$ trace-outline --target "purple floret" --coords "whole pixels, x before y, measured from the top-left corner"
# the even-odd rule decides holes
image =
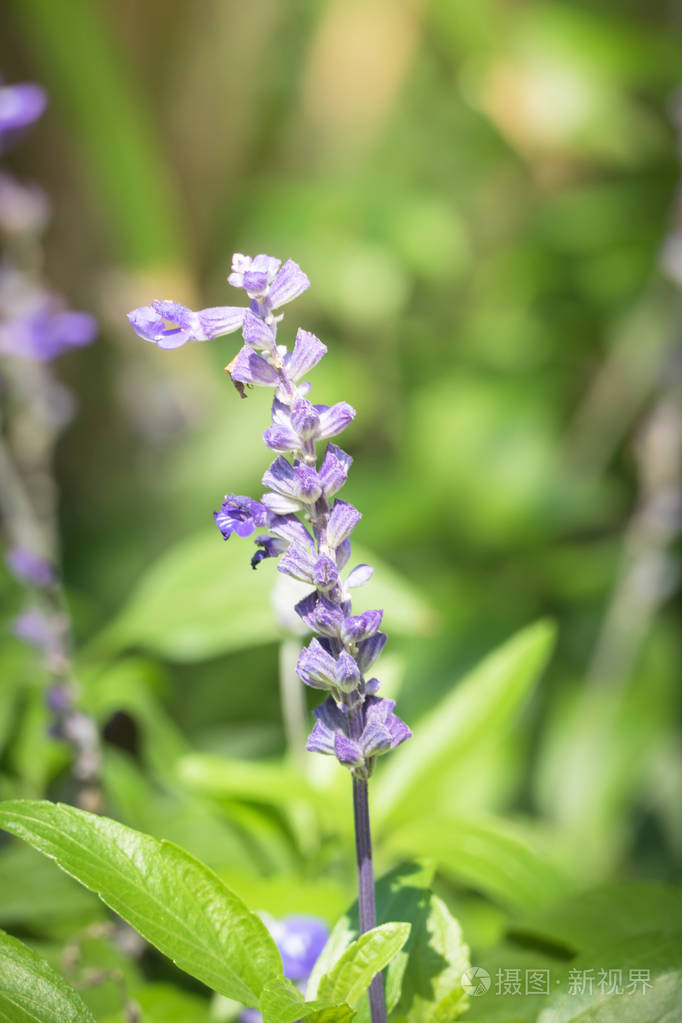
[[[364,701],[365,723],[360,737],[353,740],[350,736],[350,720],[348,712],[341,708],[331,696],[314,711],[316,722],[305,747],[310,751],[336,756],[341,763],[348,767],[363,768],[367,760],[387,752],[399,745],[411,736],[411,729],[393,712],[395,701],[369,694]]]
[[[139,307],[128,314],[129,321],[138,335],[146,340],[157,344],[159,348],[166,349],[178,348],[190,341],[204,341],[234,332],[241,327],[244,319],[245,309],[240,307],[213,307],[196,312],[181,304],[168,300],[154,300],[150,306]]]
[[[243,538],[250,536],[257,528],[261,528],[268,525],[268,513],[266,508],[258,502],[250,498],[242,496],[226,495],[219,511],[213,513],[216,524],[226,541],[234,533]]]

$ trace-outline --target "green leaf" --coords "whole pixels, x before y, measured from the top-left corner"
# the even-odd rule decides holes
[[[171,984],[153,982],[129,988],[129,999],[140,1008],[141,1016],[141,1023],[209,1023],[213,1018],[208,999],[191,994]],[[123,1010],[101,1017],[101,1023],[131,1023],[129,1014]]]
[[[421,916],[427,911],[428,889],[433,880],[434,868],[432,864],[424,862],[414,862],[401,865],[377,881],[375,887],[377,919],[380,924],[396,919],[409,920],[414,927]],[[357,900],[337,922],[309,977],[306,994],[310,999],[316,997],[322,977],[331,972],[335,964],[360,933]],[[400,983],[407,959],[405,950],[397,955],[388,970],[386,980],[387,1002],[389,1009],[396,1003],[400,992]],[[392,975],[397,971],[399,977],[395,997],[391,999],[390,994]]]
[[[250,549],[236,540],[224,544],[216,530],[189,538],[160,557],[147,572],[118,616],[93,642],[91,652],[108,652],[140,647],[171,660],[190,662],[276,641],[285,634],[277,621],[272,605],[273,574],[265,564],[255,573],[249,566]],[[393,569],[379,563],[375,555],[355,549],[357,560],[369,559],[375,567],[375,576],[379,584],[367,587],[367,600],[378,601],[370,606],[381,606],[378,599],[382,599],[386,617],[395,631],[412,633],[426,630],[432,622],[433,614],[416,589]],[[289,602],[291,606],[306,591],[304,586]]]
[[[570,963],[569,984],[572,970],[581,975],[590,970],[594,982],[581,990],[557,989],[549,998],[546,1006],[538,1017],[538,1023],[667,1023],[675,1023],[679,1020],[680,994],[682,987],[682,932],[672,935],[648,934],[580,956]],[[635,971],[645,971],[645,980],[630,987]],[[608,981],[609,970],[618,973],[613,984]],[[600,971],[608,975],[605,984]]]
[[[18,801],[0,804],[0,825],[55,861],[64,870],[99,895],[102,900],[184,970],[222,994],[255,1007],[265,980],[282,975],[279,953],[263,922],[207,867],[175,845],[154,839],[111,820],[64,805],[40,801]]]
[[[347,1004],[331,1005],[327,1002],[318,1000],[305,1003],[302,995],[290,980],[283,978],[269,981],[262,991],[260,1005],[264,1023],[294,1023],[314,1016],[314,1023],[348,1023],[355,1015],[354,1010]]]
[[[488,742],[493,735],[502,736],[548,660],[554,644],[555,627],[547,621],[540,621],[518,633],[487,657],[415,728],[413,738],[392,754],[375,787],[375,812],[383,820],[410,813],[414,803],[423,806],[423,793],[431,789],[442,773],[467,755],[479,736],[484,736]]]
[[[319,997],[323,1000],[336,1003],[343,1002],[353,1005],[364,991],[368,989],[373,978],[389,963],[405,944],[409,936],[411,928],[410,923],[386,923],[364,933],[346,949],[329,974],[322,977],[319,987]]]
[[[515,924],[514,932],[533,937],[576,953],[596,945],[607,946],[646,933],[663,934],[682,930],[682,888],[657,882],[612,882],[611,883],[568,898],[542,912],[531,915]]]
[[[31,933],[40,934],[54,931],[55,926],[61,927],[64,934],[71,934],[92,922],[106,917],[106,910],[92,894],[84,890],[69,877],[55,871],[51,864],[29,847],[13,844],[7,846],[0,851],[0,926],[12,929],[27,928]]]
[[[402,979],[402,990],[393,1020],[408,1023],[447,1023],[458,1018],[467,1009],[468,999],[462,987],[462,975],[469,966],[468,948],[463,942],[461,928],[440,898],[430,895],[428,915],[420,919],[418,926],[414,927],[409,954],[412,967]]]
[[[377,915],[381,922],[396,916],[411,922],[411,931],[407,942],[391,961],[385,974],[385,989],[387,1008],[392,1020],[414,1023],[448,1023],[464,1011],[466,1002],[461,985],[462,972],[469,966],[468,950],[462,941],[460,928],[441,900],[431,894],[428,888],[433,878],[433,867],[427,863],[409,863],[400,866],[379,880],[376,885]],[[321,984],[323,973],[332,973],[358,932],[357,903],[337,923],[310,977],[307,992],[308,997],[322,996]],[[358,1023],[364,1023],[369,1019],[367,1002],[363,999],[358,1008]]]
[[[94,1018],[81,998],[60,975],[31,950],[18,940],[0,931],[0,1019],[5,1023],[95,1023]]]
[[[386,844],[396,856],[429,856],[434,858],[445,873],[501,902],[513,910],[527,912],[551,903],[564,896],[572,884],[571,875],[563,865],[553,836],[530,822],[520,822],[491,816],[468,818],[442,814],[417,817],[390,833]]]

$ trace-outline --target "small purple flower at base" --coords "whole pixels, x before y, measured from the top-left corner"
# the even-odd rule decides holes
[[[191,341],[199,342],[226,335],[240,329],[244,319],[245,309],[241,307],[213,307],[196,312],[181,304],[168,300],[154,300],[150,306],[140,307],[128,313],[128,319],[136,333],[145,340],[155,343],[162,349],[175,349]]]
[[[226,541],[234,533],[243,538],[250,536],[257,529],[268,525],[268,511],[258,502],[245,496],[226,495],[219,511],[213,513],[216,524]]]
[[[42,587],[49,586],[56,578],[56,571],[54,565],[44,557],[27,548],[15,547],[9,551],[6,558],[9,569],[18,580]]]
[[[329,936],[329,929],[325,922],[315,917],[293,915],[278,921],[268,922],[268,926],[282,956],[284,975],[294,982],[303,982],[307,980]]]
[[[306,750],[336,756],[340,763],[355,770],[361,775],[366,776],[369,761],[373,758],[395,748],[411,736],[411,731],[399,717],[393,713],[395,701],[373,695],[367,695],[363,705],[365,724],[360,737],[354,741],[349,735],[349,715],[330,697],[314,711],[316,723],[308,739]]]
[[[324,921],[316,917],[291,915],[280,920],[266,916],[262,918],[275,941],[282,959],[284,976],[303,989],[329,937],[329,928]],[[239,1017],[240,1023],[262,1023],[262,1016],[259,1010],[254,1008],[248,1008],[243,1010]]]
[[[42,115],[47,105],[47,96],[44,90],[38,85],[34,83],[20,83],[11,85],[0,86],[0,152],[22,135],[24,131]]]

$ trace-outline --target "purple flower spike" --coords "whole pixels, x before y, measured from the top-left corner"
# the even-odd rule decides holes
[[[362,515],[354,506],[336,496],[346,482],[353,458],[334,443],[328,443],[320,465],[317,444],[339,435],[354,419],[355,410],[344,400],[330,406],[309,401],[310,383],[304,379],[328,350],[314,334],[299,328],[291,351],[276,339],[282,315],[275,312],[310,287],[308,277],[292,259],[285,262],[262,253],[253,258],[236,252],[227,282],[247,293],[249,308],[219,307],[196,312],[174,302],[155,302],[132,312],[129,319],[138,334],[163,348],[179,347],[189,341],[205,340],[242,328],[244,345],[227,369],[244,398],[244,383],[273,387],[272,422],[262,438],[277,455],[261,479],[266,490],[260,502],[228,494],[214,519],[224,537],[253,535],[259,526],[267,530],[253,537],[258,549],[250,561],[254,568],[268,558],[280,559],[276,570],[315,589],[294,606],[299,619],[316,635],[298,658],[297,673],[305,685],[330,692],[331,696],[316,712],[317,720],[307,747],[333,756],[350,769],[357,780],[366,780],[372,772],[374,758],[409,737],[409,730],[393,713],[393,702],[378,699],[379,680],[364,677],[383,649],[387,637],[379,631],[384,613],[377,609],[353,616],[350,590],[369,581],[373,571],[370,565],[357,564],[342,583],[340,575],[351,559],[351,536]],[[289,619],[294,630],[299,624]]]
[[[241,327],[244,319],[245,309],[238,307],[214,307],[195,312],[180,304],[169,300],[155,300],[152,305],[138,308],[128,313],[128,319],[136,333],[145,340],[155,343],[162,349],[175,349],[190,341],[204,341],[234,332]]]
[[[251,498],[240,496],[226,495],[219,511],[213,513],[216,524],[226,541],[234,533],[241,537],[248,537],[258,528],[268,525],[268,511],[260,504]]]
[[[56,578],[56,571],[51,562],[27,548],[16,547],[10,550],[7,555],[7,563],[10,570],[17,579],[41,587],[49,586]]]
[[[337,547],[349,536],[362,517],[360,512],[347,502],[337,499],[332,510],[327,527],[327,541],[330,546]]]
[[[0,86],[0,151],[20,137],[26,129],[42,115],[47,105],[47,97],[45,91],[35,83],[22,83],[12,85]]]

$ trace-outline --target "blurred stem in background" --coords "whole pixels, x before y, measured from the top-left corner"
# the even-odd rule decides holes
[[[33,0],[29,5],[19,0],[8,0],[7,6],[42,69],[55,106],[68,116],[64,122],[73,126],[72,144],[80,149],[85,165],[88,188],[107,220],[107,228],[121,263],[143,269],[175,264],[186,245],[178,211],[171,168],[160,150],[152,114],[143,99],[144,93],[133,85],[131,70],[105,4],[88,0],[69,0],[68,4],[56,4],[48,0]]]
[[[657,283],[648,292],[607,357],[575,421],[567,448],[584,473],[600,476],[631,429],[639,499],[624,532],[620,567],[588,665],[584,686],[578,695],[555,761],[554,798],[562,822],[573,833],[587,860],[598,864],[610,843],[622,841],[613,813],[629,787],[637,798],[644,786],[639,766],[643,736],[651,726],[648,703],[668,705],[669,695],[655,691],[656,680],[637,673],[638,663],[662,606],[679,586],[679,571],[673,548],[682,528],[682,351],[678,330],[671,322],[679,310],[679,300],[672,304],[663,284]],[[663,270],[672,281],[682,287],[682,188],[678,194],[677,220],[663,246]],[[682,151],[682,104],[678,99],[674,111]],[[664,736],[667,725],[665,712],[656,727]],[[633,715],[640,713],[634,732],[628,733]]]

